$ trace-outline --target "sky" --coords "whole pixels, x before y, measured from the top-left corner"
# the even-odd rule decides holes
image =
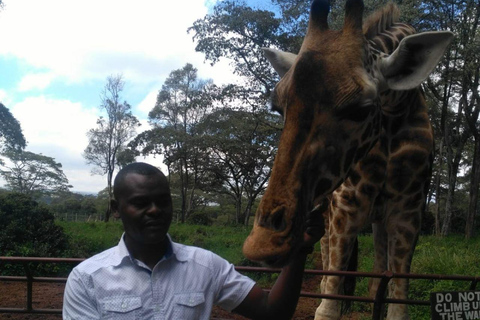
[[[204,54],[195,52],[195,44],[186,29],[196,20],[204,17],[218,0],[183,0],[179,1],[147,0],[128,1],[124,0],[3,0],[5,6],[0,12],[0,100],[20,123],[27,142],[26,150],[52,157],[61,164],[74,192],[87,192],[96,193],[106,187],[106,176],[91,175],[92,166],[87,164],[82,154],[88,143],[86,132],[96,126],[96,121],[100,114],[100,96],[109,76],[122,74],[125,84],[122,96],[132,107],[132,112],[143,124],[137,132],[149,129],[147,121],[148,112],[154,107],[157,94],[169,73],[190,63],[198,69],[198,76],[203,79],[210,78],[218,84],[234,82],[234,76],[227,61],[222,61],[212,67],[209,62],[204,62]],[[136,161],[143,161],[161,167],[161,159],[139,157]],[[0,179],[0,187],[5,183]]]

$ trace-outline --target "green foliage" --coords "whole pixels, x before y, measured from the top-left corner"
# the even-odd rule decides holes
[[[204,226],[184,224],[172,224],[169,232],[173,240],[184,244],[198,246],[208,250],[210,250],[223,257],[234,264],[240,264],[244,259],[241,250],[242,245],[250,230],[241,226],[232,227],[218,226]]]
[[[20,124],[5,106],[0,102],[0,151],[1,151],[7,148],[14,149],[18,149],[25,148],[26,144],[25,138],[24,138]],[[0,0],[0,11],[3,5],[3,4]]]
[[[62,164],[54,161],[56,159],[44,155],[18,149],[8,149],[0,155],[8,159],[13,164],[10,166],[3,165],[5,170],[0,170],[0,173],[5,180],[7,189],[12,191],[21,193],[38,198],[44,195],[56,194],[68,191],[72,186],[68,185],[68,180],[62,169]]]
[[[0,251],[2,255],[11,256],[30,256],[51,257],[62,256],[67,247],[67,239],[61,227],[55,225],[53,215],[45,206],[38,203],[25,195],[17,193],[2,193],[0,196],[0,224],[2,228],[0,235]]]
[[[96,197],[92,195],[84,195],[70,192],[66,192],[59,196],[46,199],[45,200],[50,202],[50,208],[55,215],[57,219],[64,220],[77,220],[78,218],[82,221],[90,219],[95,220],[102,220],[103,214],[106,211],[97,211],[97,204],[100,200]]]
[[[104,223],[106,222],[77,222],[57,221],[56,223],[64,229],[68,237],[69,244],[68,249],[65,253],[65,257],[87,258],[111,247],[117,245],[123,232],[123,226],[120,221]]]
[[[200,212],[195,212],[190,215],[187,219],[188,224],[201,225],[208,226],[212,225],[213,221],[213,219],[209,216],[208,212],[202,211],[198,211]]]

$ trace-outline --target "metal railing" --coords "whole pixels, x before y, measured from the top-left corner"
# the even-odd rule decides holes
[[[381,273],[314,270],[307,270],[304,271],[306,275],[322,276],[327,275],[346,276],[350,276],[366,278],[380,278],[380,283],[375,298],[357,296],[335,295],[314,293],[302,291],[300,297],[340,300],[360,302],[373,304],[373,310],[372,319],[377,320],[382,318],[382,314],[385,304],[389,303],[430,306],[430,301],[405,299],[395,299],[387,298],[386,295],[388,284],[393,278],[400,278],[432,280],[445,280],[470,281],[470,290],[475,290],[477,285],[480,281],[480,277],[474,276],[445,275],[433,274],[407,274],[395,273],[388,271]],[[27,295],[26,308],[0,308],[0,313],[58,314],[61,314],[62,309],[36,309],[32,307],[33,287],[33,282],[54,283],[65,283],[68,278],[56,277],[39,277],[33,276],[29,266],[30,263],[60,263],[77,264],[86,259],[79,258],[53,258],[31,257],[0,257],[0,263],[22,264],[25,272],[25,276],[0,276],[0,281],[19,281],[27,283]],[[240,272],[267,273],[278,273],[281,269],[276,269],[257,267],[236,266],[235,268]]]

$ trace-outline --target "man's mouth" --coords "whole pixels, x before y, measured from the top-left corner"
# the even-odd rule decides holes
[[[144,224],[145,228],[158,228],[163,227],[164,223],[163,225],[162,221],[149,221]]]

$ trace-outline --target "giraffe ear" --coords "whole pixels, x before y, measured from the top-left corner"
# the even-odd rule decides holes
[[[453,39],[453,33],[449,32],[425,32],[406,37],[402,40],[396,50],[388,57],[380,61],[380,69],[385,79],[388,88],[395,90],[407,90],[412,89],[420,85],[429,75],[434,69],[442,57],[447,47]]]
[[[268,59],[272,66],[281,78],[285,75],[293,64],[297,56],[296,54],[285,52],[279,50],[267,48],[262,48],[267,59]]]

